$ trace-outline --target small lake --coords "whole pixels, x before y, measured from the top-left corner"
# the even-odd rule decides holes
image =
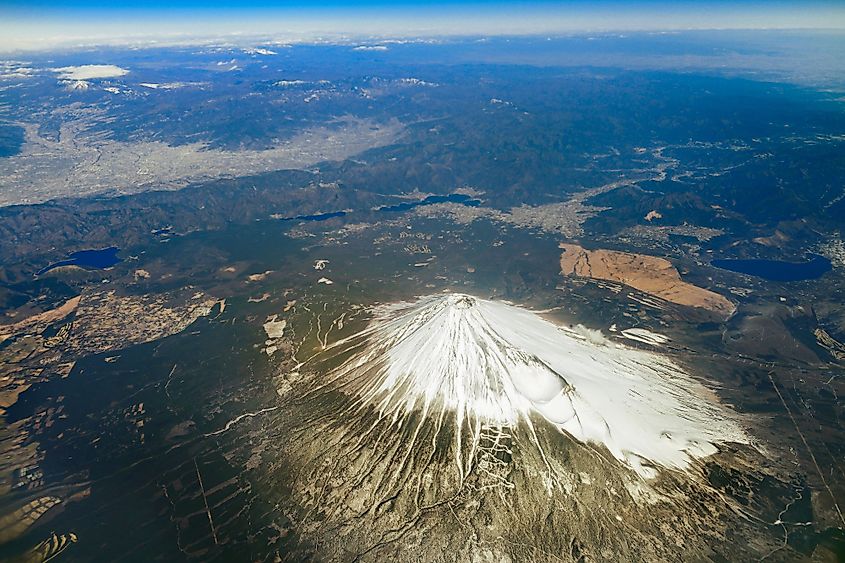
[[[109,248],[83,250],[71,253],[66,259],[51,264],[37,272],[36,275],[41,275],[54,269],[65,266],[75,266],[87,269],[103,269],[111,267],[123,260],[116,255],[119,251],[119,247],[107,247]]]
[[[714,260],[710,263],[715,267],[731,271],[750,275],[773,281],[798,281],[818,278],[832,269],[831,261],[820,255],[810,255],[811,260],[804,262],[793,262],[757,259],[736,259]]]

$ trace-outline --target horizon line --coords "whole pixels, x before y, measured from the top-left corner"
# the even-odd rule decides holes
[[[7,52],[128,45],[161,44],[175,41],[198,44],[221,39],[250,36],[299,43],[339,38],[365,40],[386,39],[570,35],[574,34],[718,31],[845,31],[845,3],[816,0],[801,3],[794,0],[691,1],[643,0],[628,3],[621,0],[586,1],[498,0],[486,3],[473,0],[366,0],[350,5],[348,0],[322,0],[318,3],[295,0],[269,7],[265,4],[283,0],[248,0],[236,8],[209,1],[200,9],[189,8],[196,0],[151,0],[145,5],[128,5],[119,0],[110,8],[97,8],[99,0],[83,0],[70,9],[64,0],[9,0],[5,7],[0,6],[0,51]]]
[[[255,47],[265,45],[279,47],[290,47],[298,45],[350,45],[384,43],[415,43],[455,40],[466,40],[490,38],[536,38],[559,39],[569,37],[588,36],[665,35],[700,32],[793,32],[842,34],[845,39],[845,27],[771,26],[700,26],[701,27],[624,28],[606,27],[528,31],[495,30],[471,32],[416,30],[388,33],[336,30],[266,31],[237,30],[215,33],[192,33],[176,31],[155,33],[126,33],[94,36],[90,35],[60,36],[33,38],[18,45],[4,45],[4,40],[0,39],[0,54],[47,52],[58,49],[73,51],[107,47],[140,49],[147,48],[208,47],[212,46]]]

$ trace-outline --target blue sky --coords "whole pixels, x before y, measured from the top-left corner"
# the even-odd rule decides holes
[[[824,28],[845,29],[845,0],[779,0],[761,1],[739,0],[629,0],[486,1],[448,0],[246,0],[238,2],[209,0],[0,0],[0,49],[29,49],[75,43],[114,43],[139,41],[143,38],[174,41],[178,38],[256,35],[271,35],[294,40],[335,34],[394,37],[452,35],[515,34],[638,30],[789,28]]]
[[[743,10],[748,9],[762,12],[789,9],[798,12],[806,10],[841,7],[842,2],[838,0],[577,0],[395,0],[241,0],[237,1],[225,0],[0,0],[0,9],[92,11],[103,13],[131,10],[152,12],[179,9],[202,11],[297,10],[351,10],[374,8],[387,8],[412,9],[419,8],[450,9],[470,6],[484,9],[495,10],[508,7],[549,10],[570,9],[592,9],[613,8],[627,10],[673,10],[682,11]]]
[[[332,11],[345,12],[368,11],[373,9],[404,10],[458,10],[471,8],[492,12],[511,9],[554,13],[567,10],[587,11],[618,10],[625,12],[641,11],[654,13],[665,11],[677,13],[696,12],[703,14],[715,12],[732,13],[753,11],[761,15],[792,12],[796,15],[806,11],[842,11],[842,0],[603,0],[533,0],[529,1],[501,0],[488,1],[480,0],[241,0],[235,2],[228,0],[0,0],[0,9],[19,13],[44,14],[44,10],[83,13],[95,13],[105,16],[122,12],[149,13],[176,11],[192,11],[198,13],[226,12],[230,13],[258,11],[273,12],[296,11]]]

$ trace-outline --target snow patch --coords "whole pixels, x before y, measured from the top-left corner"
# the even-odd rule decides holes
[[[139,86],[150,89],[172,90],[192,86],[201,86],[205,84],[203,83],[180,82],[158,83],[153,83],[146,82],[142,83],[139,83]]]
[[[286,88],[291,87],[302,86],[310,84],[310,82],[302,80],[296,79],[290,80],[280,80],[273,83],[275,87]]]
[[[640,328],[623,329],[620,334],[627,339],[647,344],[658,347],[663,345],[670,341],[670,339],[664,335],[652,332],[646,329]]]
[[[64,85],[65,90],[72,91],[80,91],[87,90],[91,87],[91,83],[87,81],[81,80],[77,80],[73,81],[63,81],[60,83]]]
[[[256,55],[263,55],[267,56],[272,55],[277,55],[278,53],[274,51],[264,48],[248,48],[243,50],[245,54]]]

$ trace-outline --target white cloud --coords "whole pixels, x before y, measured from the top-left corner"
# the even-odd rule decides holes
[[[353,50],[358,51],[387,51],[388,47],[384,45],[360,45],[353,48]]]
[[[6,60],[8,61],[0,61],[0,79],[25,78],[32,76],[34,69],[30,67],[28,63],[20,61]]]
[[[103,78],[119,77],[128,74],[129,71],[115,65],[82,65],[80,66],[71,66],[51,69],[55,72],[59,73],[59,78],[65,80],[85,80]]]

